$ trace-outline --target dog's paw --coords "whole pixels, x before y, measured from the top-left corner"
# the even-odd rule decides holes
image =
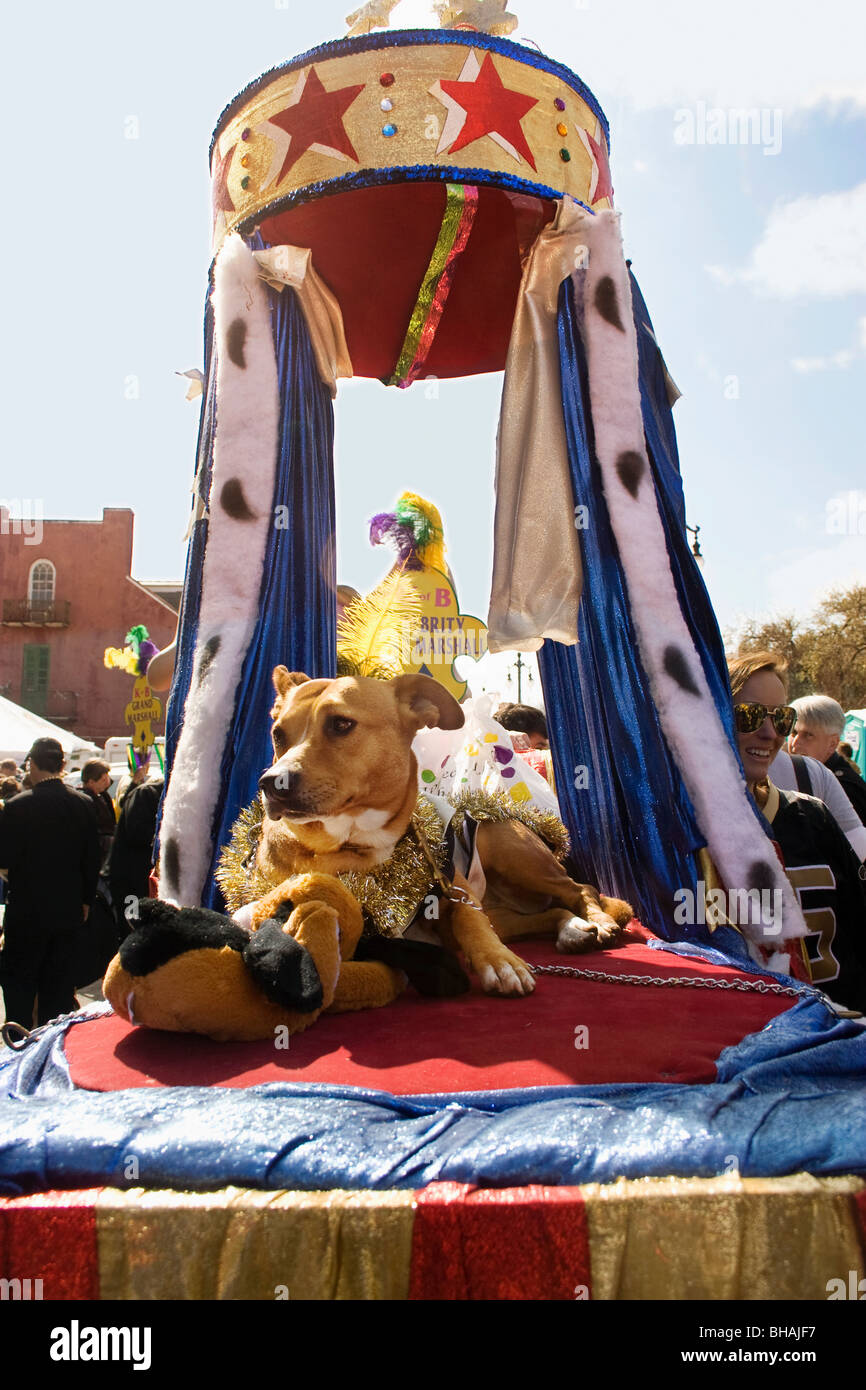
[[[596,927],[581,917],[574,916],[562,925],[558,932],[556,944],[558,952],[569,954],[576,954],[588,952],[596,949],[601,945]]]
[[[616,944],[624,934],[624,927],[612,919],[605,923],[597,922],[596,925],[598,940],[598,944],[600,948],[610,947]]]
[[[622,934],[622,928],[613,919],[596,916],[592,922],[575,915],[560,927],[557,937],[557,950],[566,954],[582,954],[614,945]]]
[[[502,956],[488,961],[478,967],[478,975],[484,991],[489,994],[495,994],[505,997],[523,997],[532,993],[535,988],[535,979],[526,963],[511,952],[503,952]]]

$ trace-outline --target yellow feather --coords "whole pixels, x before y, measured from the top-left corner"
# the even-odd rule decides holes
[[[338,674],[390,679],[402,673],[410,659],[414,636],[421,614],[421,603],[414,586],[401,569],[390,573],[366,598],[355,600],[346,607],[337,627]]]
[[[138,658],[136,654],[130,647],[122,649],[116,648],[106,648],[104,654],[104,665],[110,669],[119,669],[134,675],[138,672]]]

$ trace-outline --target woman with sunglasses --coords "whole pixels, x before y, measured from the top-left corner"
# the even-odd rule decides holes
[[[728,661],[738,745],[747,785],[764,817],[769,821],[788,875],[800,900],[810,933],[804,941],[813,982],[836,1001],[851,1009],[866,1010],[866,872],[827,807],[814,797],[776,787],[770,776],[770,767],[792,727],[797,713],[788,705],[784,664],[770,653],[750,653]]]

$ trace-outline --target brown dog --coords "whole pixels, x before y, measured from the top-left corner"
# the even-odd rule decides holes
[[[272,711],[275,761],[259,782],[267,812],[256,865],[273,884],[312,870],[331,874],[370,869],[387,861],[410,823],[418,795],[418,768],[410,745],[420,727],[460,728],[465,719],[458,703],[438,682],[424,675],[405,675],[386,682],[365,678],[313,679],[279,665],[272,674],[278,698]],[[503,944],[517,935],[556,933],[559,950],[574,952],[610,943],[633,914],[626,903],[601,898],[595,889],[573,882],[544,843],[520,822],[484,822],[478,826],[477,845],[488,886],[481,906],[460,874],[456,874],[437,926],[445,942],[461,952],[487,992],[520,997],[534,990],[534,979],[526,963]]]

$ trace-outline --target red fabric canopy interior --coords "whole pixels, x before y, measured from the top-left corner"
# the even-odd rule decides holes
[[[525,1000],[485,997],[475,985],[471,994],[448,1000],[423,999],[410,989],[396,1003],[379,1010],[321,1017],[310,1029],[291,1038],[288,1050],[276,1050],[273,1042],[228,1043],[137,1028],[112,1015],[75,1025],[66,1036],[66,1052],[73,1083],[91,1090],[111,1090],[142,1086],[215,1085],[241,1087],[276,1081],[329,1083],[381,1090],[400,1095],[493,1090],[548,1085],[635,1082],[697,1083],[715,1080],[715,1061],[723,1048],[760,1029],[792,1003],[785,996],[680,987],[622,985],[552,976],[539,978],[535,993]],[[661,952],[646,945],[650,934],[635,922],[620,948],[575,958],[558,955],[552,943],[522,942],[516,949],[530,962],[660,977],[737,979],[738,971]]]
[[[314,268],[337,297],[342,311],[347,342],[356,377],[387,378],[394,372],[424,276],[439,235],[447,194],[443,181],[386,184],[328,196],[263,219],[259,228],[266,242],[312,248]],[[466,249],[458,260],[445,311],[422,374],[446,378],[503,370],[522,272],[522,260],[540,230],[554,216],[555,202],[526,195],[510,194],[494,187],[480,187],[477,212]]]

